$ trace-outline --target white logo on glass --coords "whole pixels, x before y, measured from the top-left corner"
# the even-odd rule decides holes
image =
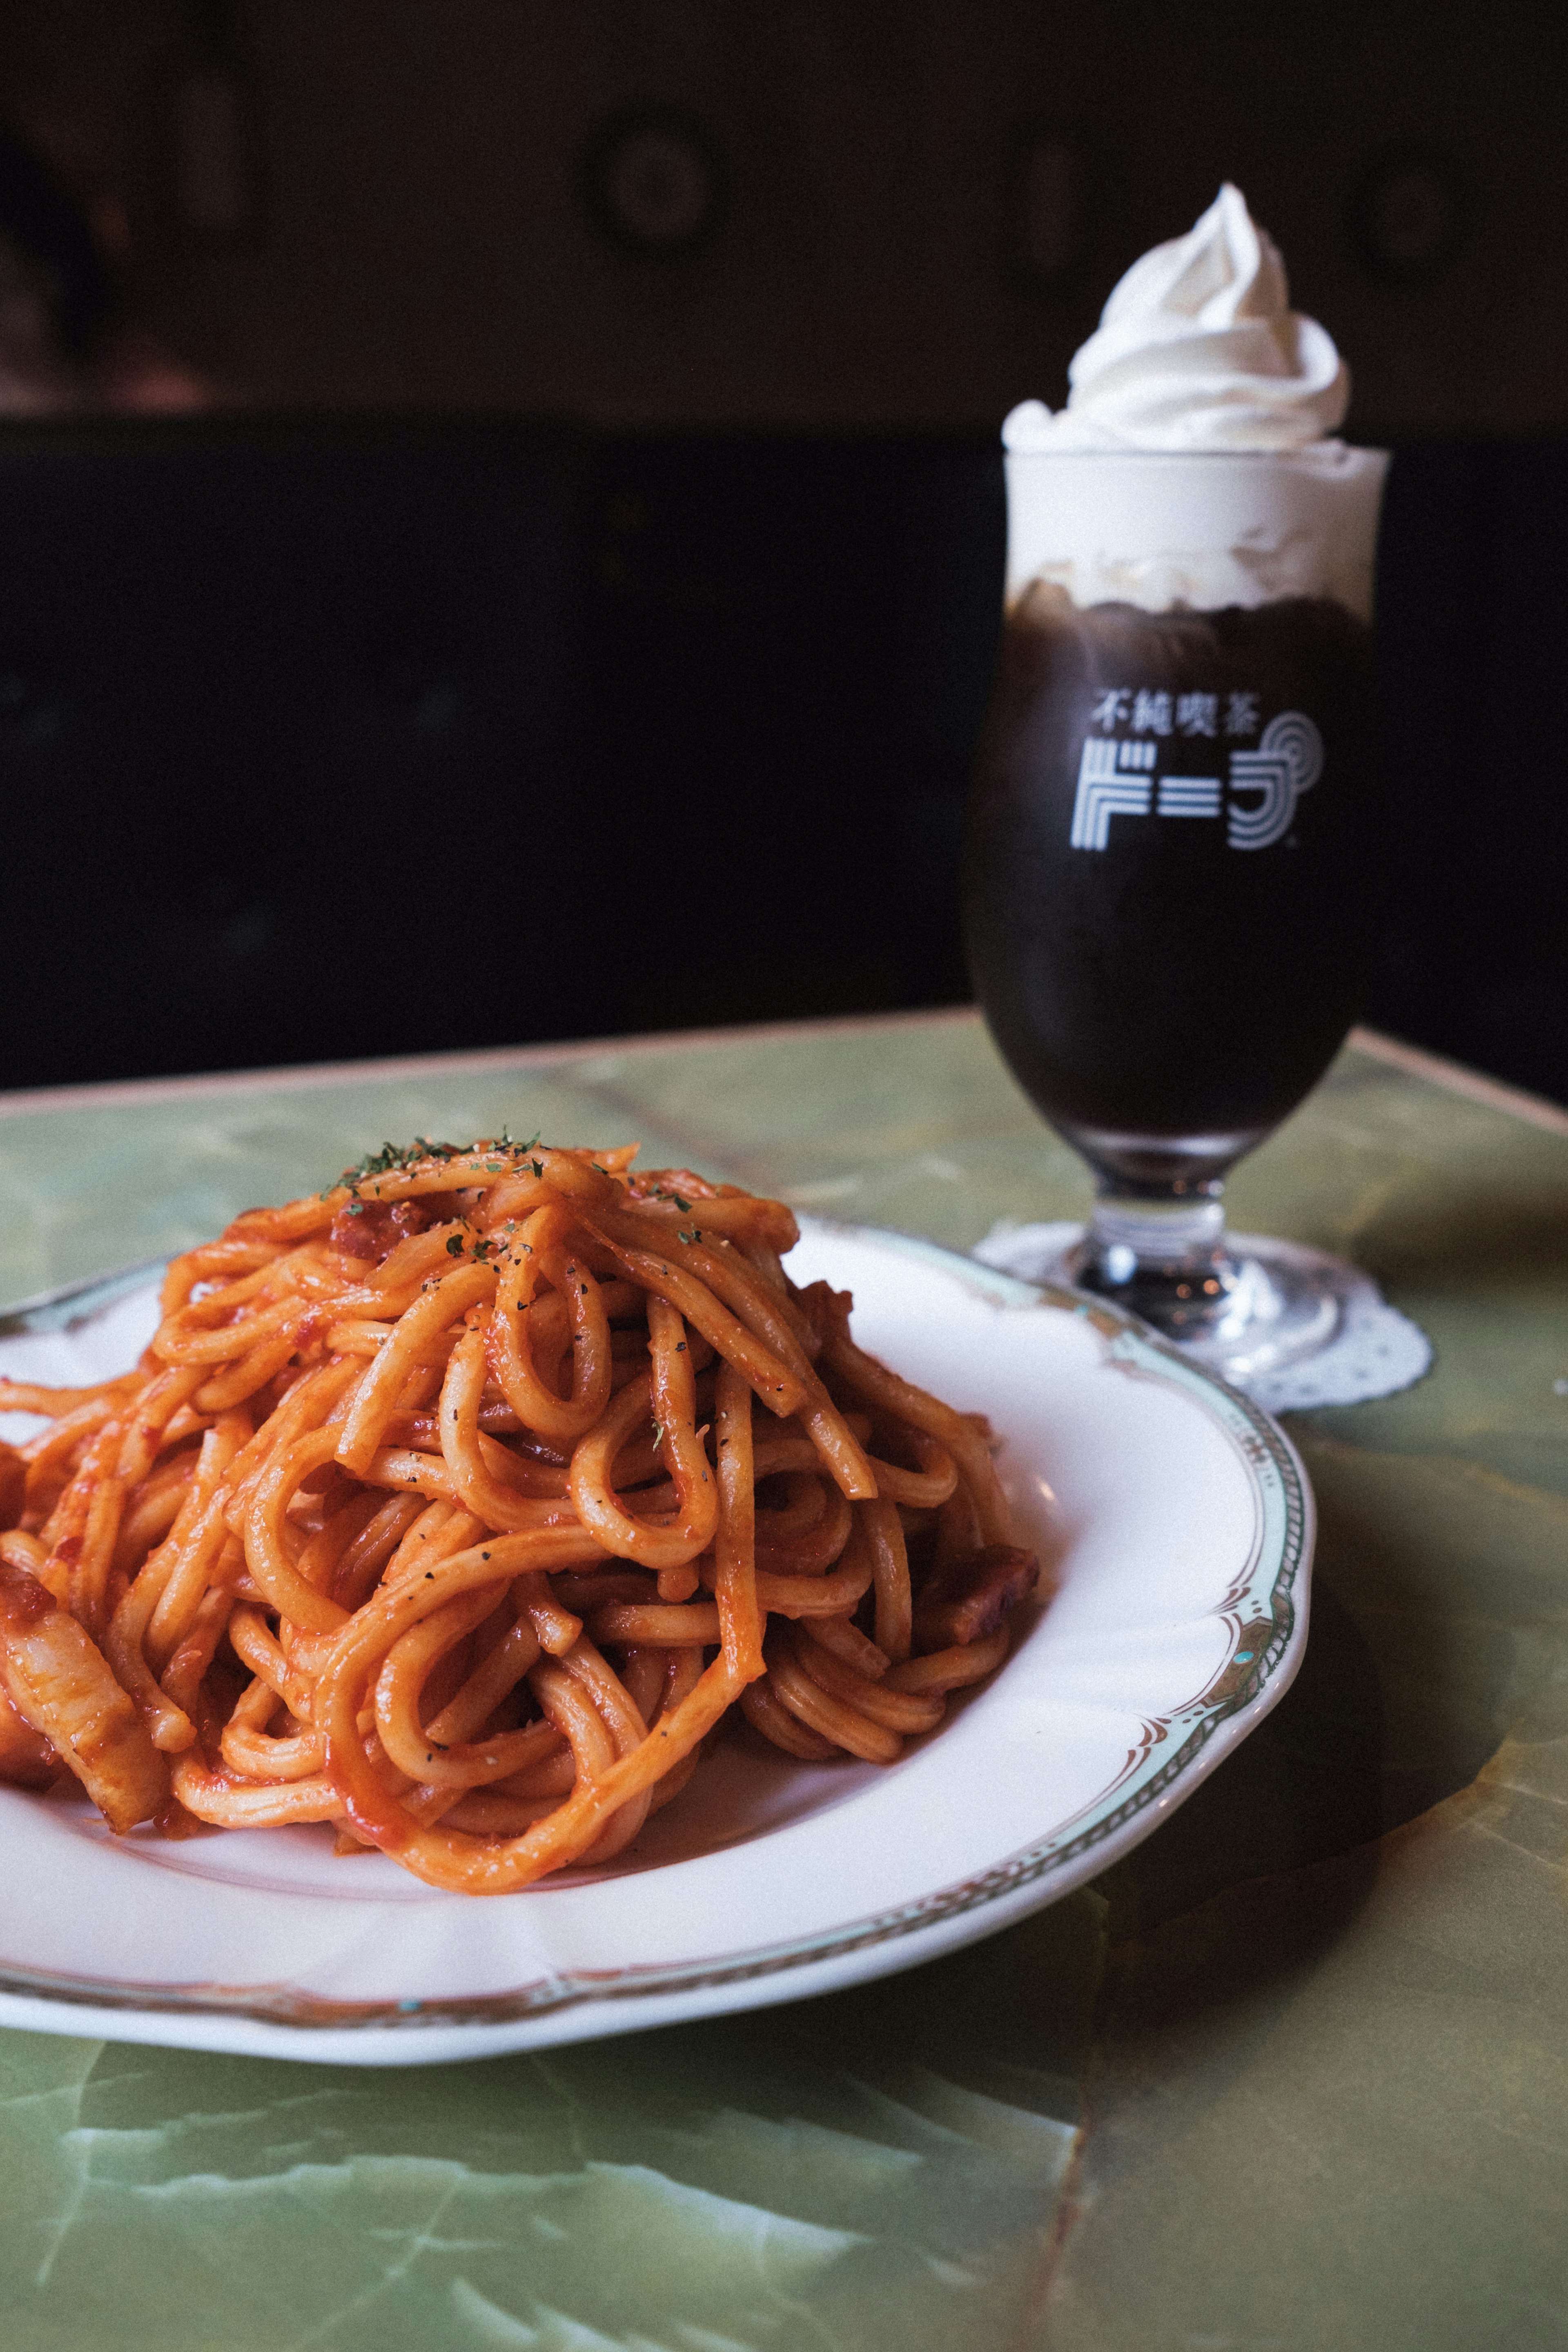
[[[1307,715],[1292,710],[1275,717],[1263,730],[1257,751],[1233,751],[1229,760],[1231,791],[1262,791],[1261,805],[1249,812],[1231,803],[1227,820],[1227,841],[1234,849],[1257,850],[1274,845],[1289,831],[1300,796],[1317,782],[1323,765],[1323,743],[1319,730]]]
[[[1110,819],[1117,814],[1145,816],[1150,814],[1156,754],[1153,743],[1126,742],[1090,738],[1083,745],[1069,843],[1076,848],[1104,850],[1108,845]]]
[[[1222,813],[1222,780],[1216,776],[1167,776],[1155,780],[1156,749],[1154,743],[1089,738],[1083,743],[1069,839],[1073,848],[1105,850],[1114,815],[1217,820]],[[1228,845],[1242,850],[1263,849],[1281,840],[1290,829],[1300,796],[1317,782],[1324,764],[1321,731],[1307,715],[1293,710],[1277,715],[1264,730],[1256,751],[1231,751],[1228,760],[1230,793],[1261,794],[1258,806],[1242,807],[1234,797],[1226,810]]]

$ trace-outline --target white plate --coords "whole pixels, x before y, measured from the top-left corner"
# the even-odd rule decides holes
[[[1021,1526],[1059,1582],[1004,1669],[891,1768],[801,1765],[729,1749],[709,1762],[616,1867],[485,1901],[433,1891],[378,1854],[335,1860],[324,1829],[225,1833],[170,1843],[142,1831],[115,1841],[86,1804],[0,1789],[0,2024],[341,2063],[440,2062],[630,2030],[797,1998],[900,1969],[995,1930],[1095,1875],[1154,1829],[1283,1695],[1304,1649],[1313,1506],[1295,1450],[1268,1417],[1099,1302],[1037,1288],[914,1239],[814,1223],[790,1262],[793,1274],[854,1290],[856,1336],[873,1352],[954,1403],[988,1413],[1005,1443],[999,1462]],[[128,1363],[153,1327],[153,1296],[143,1289],[62,1331],[0,1341],[0,1370],[38,1379],[93,1378]]]

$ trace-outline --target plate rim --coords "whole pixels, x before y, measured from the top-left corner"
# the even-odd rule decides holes
[[[1235,1625],[1222,1668],[1189,1703],[1145,1721],[1145,1738],[1122,1774],[1075,1815],[971,1877],[941,1885],[909,1902],[803,1937],[685,1961],[561,1971],[500,1993],[397,2000],[342,2000],[285,1986],[141,1983],[35,1969],[0,1958],[0,2025],[243,2053],[335,2062],[407,2064],[479,2056],[787,2000],[893,1972],[991,1933],[1064,1896],[1151,1834],[1164,1810],[1188,1796],[1285,1695],[1304,1654],[1316,1522],[1313,1493],[1297,1449],[1275,1419],[1249,1398],[1185,1356],[1122,1307],[1079,1290],[1027,1281],[922,1236],[859,1223],[802,1215],[802,1236],[816,1232],[929,1265],[1002,1307],[1047,1307],[1085,1321],[1105,1340],[1110,1362],[1185,1392],[1217,1423],[1241,1458],[1260,1509],[1253,1554],[1227,1600],[1256,1599],[1259,1572],[1267,1570],[1268,1613],[1246,1618],[1222,1601],[1215,1612]],[[82,1289],[70,1321],[85,1319],[129,1288],[123,1274]],[[1150,1767],[1148,1759],[1179,1731],[1170,1753]]]

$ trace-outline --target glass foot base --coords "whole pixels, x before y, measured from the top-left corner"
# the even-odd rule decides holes
[[[1262,1236],[1227,1235],[1222,1279],[1206,1297],[1203,1286],[1170,1279],[1141,1279],[1141,1268],[1124,1284],[1092,1279],[1085,1263],[1085,1229],[1064,1225],[1061,1244],[1034,1278],[1090,1288],[1143,1318],[1183,1350],[1237,1385],[1249,1387],[1262,1376],[1310,1359],[1333,1344],[1351,1300],[1365,1285],[1365,1277],[1346,1263]]]
[[[1174,1338],[1176,1345],[1274,1412],[1357,1403],[1399,1391],[1422,1377],[1431,1364],[1431,1345],[1417,1326],[1385,1302],[1374,1280],[1361,1269],[1302,1244],[1231,1233],[1225,1243],[1229,1265],[1241,1273],[1240,1294],[1227,1292],[1214,1328]],[[1077,1259],[1086,1231],[1079,1223],[1055,1223],[998,1227],[974,1252],[983,1262],[1028,1280],[1083,1286]],[[1137,1313],[1142,1311],[1135,1299],[1106,1283],[1100,1293]],[[1249,1301],[1264,1310],[1249,1324],[1243,1311]]]
[[[1243,1243],[1231,1235],[1225,1288],[1217,1310],[1199,1318],[1156,1312],[1147,1318],[1186,1353],[1237,1385],[1250,1386],[1259,1376],[1318,1355],[1333,1342],[1341,1326],[1348,1291],[1357,1279],[1353,1269],[1330,1261],[1303,1266],[1265,1240]],[[1134,1312],[1146,1312],[1133,1299],[1125,1300]]]

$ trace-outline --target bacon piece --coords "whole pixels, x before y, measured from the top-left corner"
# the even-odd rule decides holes
[[[16,1709],[0,1684],[0,1780],[24,1789],[47,1790],[59,1778],[64,1768],[53,1746]]]
[[[0,1562],[0,1680],[16,1713],[54,1748],[98,1805],[113,1830],[120,1833],[157,1813],[169,1799],[170,1786],[166,1761],[155,1748],[137,1708],[83,1627],[57,1603],[43,1583],[26,1570]]]
[[[454,1193],[432,1193],[388,1202],[362,1201],[345,1204],[334,1216],[330,1230],[330,1245],[344,1258],[378,1265],[403,1241],[459,1213]]]
[[[1016,1547],[996,1544],[964,1556],[931,1575],[921,1588],[914,1603],[913,1626],[915,1648],[922,1654],[967,1645],[994,1635],[1007,1616],[1035,1591],[1039,1573],[1037,1555]]]
[[[18,1525],[25,1510],[26,1465],[21,1454],[12,1446],[0,1442],[0,1530],[10,1530]]]

